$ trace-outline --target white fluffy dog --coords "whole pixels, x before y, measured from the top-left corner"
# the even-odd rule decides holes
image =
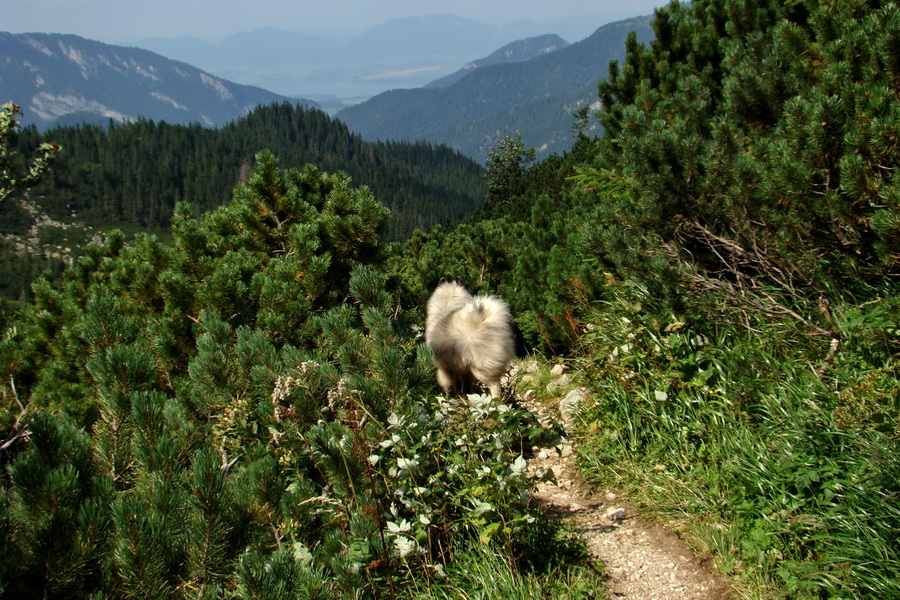
[[[426,344],[433,349],[437,371],[437,380],[447,395],[466,393],[471,386],[474,378],[487,386],[493,398],[500,398],[500,380],[515,357],[515,351],[509,309],[506,303],[494,296],[472,296],[461,284],[444,282],[438,285],[428,302],[425,335]]]

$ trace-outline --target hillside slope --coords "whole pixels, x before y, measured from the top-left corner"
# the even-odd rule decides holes
[[[338,117],[354,131],[369,139],[418,140],[446,143],[477,160],[484,160],[488,151],[501,137],[521,129],[526,144],[540,149],[541,154],[563,151],[571,145],[572,116],[579,106],[596,100],[596,83],[606,76],[609,60],[624,58],[625,40],[630,31],[636,31],[639,42],[651,39],[650,17],[640,17],[605,25],[583,41],[525,62],[489,66],[475,70],[448,87],[437,89],[410,89],[389,91],[338,113]]]
[[[196,218],[182,208],[174,220],[170,238],[110,236],[56,280],[35,284],[34,302],[10,318],[0,338],[0,574],[4,597],[179,598],[526,598],[595,600],[599,597],[699,597],[703,590],[681,587],[682,557],[635,562],[635,576],[662,584],[649,595],[638,596],[614,561],[586,564],[587,548],[571,534],[582,527],[595,539],[615,525],[632,530],[631,546],[644,543],[632,517],[650,517],[697,550],[740,598],[900,598],[900,187],[899,103],[900,0],[844,2],[697,0],[658,10],[653,45],[629,44],[627,62],[598,87],[605,136],[580,136],[571,152],[507,169],[511,183],[493,194],[480,219],[415,235],[406,243],[380,248],[377,229],[387,216],[383,206],[341,174],[288,170],[264,152],[228,205]],[[503,297],[523,338],[555,364],[519,363],[501,400],[439,397],[431,353],[421,337],[426,300],[442,278],[458,278],[473,292]],[[594,494],[562,501],[550,484],[567,491],[576,484],[553,456],[574,460]],[[562,530],[527,494],[534,489],[576,524]],[[596,520],[598,503],[632,499]],[[375,145],[351,147],[372,165]],[[293,142],[334,147],[321,134]],[[548,427],[523,408],[554,416]]]
[[[454,73],[433,81],[422,87],[429,88],[441,88],[446,87],[458,81],[474,70],[496,64],[523,62],[566,47],[570,44],[555,34],[547,34],[515,41],[493,52],[489,56],[473,61]]]
[[[0,99],[13,101],[24,109],[23,124],[34,124],[43,129],[53,125],[83,122],[105,123],[109,120],[121,123],[143,118],[182,124],[197,123],[207,126],[222,125],[248,113],[258,105],[287,100],[283,96],[258,88],[229,82],[184,63],[176,62],[146,50],[110,45],[71,35],[33,33],[13,34],[0,32],[0,93]]]
[[[675,3],[657,12],[653,45],[629,45],[627,61],[599,86],[604,137],[580,138],[572,152],[527,168],[509,194],[493,197],[483,213],[491,218],[415,238],[390,265],[405,277],[404,285],[423,302],[439,277],[453,277],[505,298],[526,340],[553,355],[575,352],[573,381],[587,390],[564,405],[576,418],[579,462],[598,489],[618,489],[680,530],[735,581],[735,596],[765,598],[900,598],[900,516],[895,499],[900,498],[900,197],[895,176],[900,166],[897,51],[900,34],[900,2],[816,3],[698,0],[690,5]]]
[[[44,140],[59,142],[63,149],[44,181],[30,191],[25,204],[14,198],[0,204],[0,257],[0,295],[16,298],[27,291],[30,281],[46,267],[46,259],[69,260],[85,236],[85,228],[160,232],[168,230],[177,202],[187,202],[200,214],[229,202],[235,185],[244,181],[258,151],[269,148],[287,167],[300,168],[309,163],[327,171],[347,173],[356,185],[366,185],[391,212],[380,232],[382,240],[406,239],[416,228],[457,224],[479,208],[487,195],[480,165],[448,148],[422,143],[370,143],[349,132],[346,126],[321,112],[285,103],[256,108],[251,114],[219,129],[144,121],[104,128],[99,126],[61,127],[39,134],[33,129],[22,130],[17,147],[27,157]]]

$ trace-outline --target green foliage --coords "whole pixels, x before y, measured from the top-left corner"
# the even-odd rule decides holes
[[[478,587],[495,596],[518,597],[530,586],[549,597],[593,597],[582,570],[567,570],[554,558],[578,555],[521,497],[529,487],[523,460],[540,431],[520,410],[475,396],[467,402],[435,398],[430,352],[418,341],[424,303],[440,278],[460,278],[472,291],[499,293],[511,306],[521,337],[534,348],[576,354],[593,395],[580,414],[581,462],[602,486],[627,487],[653,511],[678,515],[688,537],[712,552],[716,565],[752,594],[770,597],[897,597],[900,476],[896,195],[896,2],[699,1],[658,10],[651,46],[629,39],[624,60],[599,87],[605,138],[580,137],[571,153],[523,168],[523,149],[514,139],[496,158],[514,174],[492,185],[493,198],[472,221],[416,233],[406,242],[380,247],[379,228],[388,216],[369,191],[312,167],[284,170],[265,152],[228,203],[197,218],[185,202],[173,210],[171,245],[146,234],[129,243],[121,233],[92,246],[58,281],[38,280],[33,298],[0,339],[3,483],[0,489],[0,596],[67,595],[239,597],[463,596]],[[378,164],[369,145],[358,154],[368,166]],[[573,585],[567,592],[552,582],[555,573]],[[58,539],[62,522],[75,534]]]
[[[897,526],[899,513],[886,498],[898,492],[894,475],[899,450],[895,438],[900,419],[896,396],[898,376],[895,360],[881,352],[873,364],[872,345],[881,346],[884,334],[896,337],[893,321],[845,319],[859,309],[851,305],[834,310],[848,341],[829,371],[823,374],[821,355],[813,344],[798,343],[796,334],[782,334],[756,317],[753,334],[725,326],[692,322],[645,308],[646,291],[609,282],[618,296],[591,319],[582,338],[585,370],[598,394],[593,405],[581,415],[590,437],[581,450],[585,466],[601,485],[629,486],[637,496],[668,512],[696,514],[692,533],[718,552],[722,570],[748,579],[761,578],[765,586],[784,589],[792,597],[807,597],[824,593],[856,597],[897,595],[894,577],[874,574],[872,556],[883,573],[897,573],[896,541],[890,531]],[[884,390],[862,399],[861,392],[875,389]]]
[[[18,125],[17,116],[21,115],[21,107],[10,102],[6,102],[0,109],[0,203],[17,192],[37,184],[61,149],[58,144],[51,142],[39,144],[31,164],[24,164],[19,154],[13,150],[14,142],[17,135]]]
[[[583,600],[606,598],[606,590],[597,582],[590,569],[578,564],[578,553],[573,551],[570,562],[546,573],[523,573],[512,567],[505,558],[490,548],[479,546],[461,553],[453,565],[447,570],[447,576],[426,586],[420,585],[408,596],[417,600],[446,600],[463,597],[484,600],[493,598],[528,599],[537,597],[560,600]]]
[[[639,230],[648,227],[683,253],[681,259],[706,272],[758,275],[795,293],[802,284],[814,298],[839,282],[842,287],[896,273],[896,241],[891,224],[899,206],[891,199],[892,170],[883,168],[896,162],[893,145],[883,143],[896,120],[886,98],[893,97],[891,72],[885,61],[885,49],[893,43],[899,10],[894,3],[761,3],[736,1],[695,3],[691,8],[675,4],[659,12],[656,22],[657,39],[648,47],[632,43],[623,68],[615,67],[608,81],[600,85],[604,109],[601,119],[608,135],[600,146],[606,164],[631,183],[632,197],[644,207],[643,223],[633,223]]]
[[[91,478],[94,472],[89,436],[63,415],[36,414],[29,422],[30,440],[28,448],[17,456],[7,470],[3,504],[0,508],[0,521],[5,529],[0,554],[4,558],[0,573],[3,594],[9,597],[38,597],[52,594],[61,596],[75,594],[100,573],[90,574],[110,533],[110,516],[105,502],[108,498],[109,487],[107,481]]]
[[[3,339],[2,502],[0,506],[0,597],[21,598],[56,596],[317,598],[378,597],[451,564],[458,546],[484,542],[514,560],[537,552],[547,529],[535,530],[522,454],[541,432],[521,411],[477,397],[471,412],[446,402],[426,419],[433,379],[430,353],[413,336],[411,318],[388,289],[387,277],[373,266],[380,258],[378,231],[388,214],[367,189],[350,187],[347,176],[326,174],[313,167],[283,170],[270,153],[259,154],[256,168],[228,205],[194,219],[188,205],[179,205],[170,245],[144,235],[127,245],[121,233],[86,249],[86,254],[58,281],[35,284],[35,303],[23,310]],[[424,504],[413,506],[414,492],[434,477],[433,493]],[[411,519],[423,553],[403,543]],[[398,435],[396,458],[381,443],[385,435]],[[464,449],[452,443],[460,436],[473,436]],[[408,424],[399,432],[395,415]],[[441,470],[452,462],[454,476]]]
[[[488,189],[488,202],[499,203],[503,200],[516,194],[523,177],[529,166],[536,159],[536,151],[532,148],[526,149],[521,138],[521,132],[517,132],[514,137],[506,136],[489,152],[486,164],[488,171],[485,177]],[[502,204],[494,209],[502,211]]]
[[[318,111],[287,103],[259,107],[243,118],[218,129],[160,123],[144,120],[123,125],[60,127],[39,135],[34,130],[25,131],[18,145],[29,152],[47,138],[63,146],[50,177],[34,191],[45,211],[56,219],[70,219],[73,212],[77,220],[103,226],[132,224],[153,230],[165,229],[171,222],[176,204],[187,201],[202,213],[226,204],[236,183],[244,183],[251,170],[254,154],[267,147],[289,167],[300,168],[310,163],[320,169],[348,174],[357,185],[368,185],[393,213],[385,235],[389,239],[403,239],[417,227],[428,227],[439,222],[457,223],[480,206],[484,199],[483,168],[448,148],[423,143],[367,142],[349,132],[343,124]]]
[[[891,109],[880,101],[892,79],[880,49],[894,36],[892,23],[900,11],[895,3],[761,3],[736,1],[675,4],[657,12],[655,41],[648,48],[631,41],[626,59],[600,87],[606,138],[596,143],[597,157],[576,167],[574,184],[603,200],[592,209],[593,225],[581,228],[597,252],[596,270],[608,272],[601,302],[577,339],[598,392],[596,404],[583,415],[590,440],[583,450],[587,467],[605,485],[627,485],[662,510],[696,514],[695,534],[718,553],[722,570],[762,584],[766,595],[860,597],[897,595],[894,528],[897,514],[883,499],[896,491],[875,473],[893,471],[897,455],[896,342],[892,281],[897,275],[890,216],[898,212],[888,193],[897,156],[877,141],[892,125]]]
[[[529,505],[527,492],[531,485],[526,470],[527,462],[522,455],[540,439],[542,431],[527,412],[509,405],[496,403],[486,396],[471,395],[462,400],[438,398],[433,402],[414,405],[404,414],[393,413],[388,417],[386,434],[368,459],[392,490],[394,499],[386,509],[391,514],[387,525],[388,539],[401,559],[411,560],[421,554],[439,570],[448,562],[447,548],[461,531],[469,531],[483,544],[495,542],[507,547],[522,540],[524,531],[535,522],[534,508]]]
[[[13,201],[28,189],[38,184],[62,149],[56,142],[42,143],[28,150],[28,154],[33,154],[30,165],[17,149],[20,133],[17,117],[22,114],[19,106],[10,102],[0,106],[0,220],[3,232],[19,235],[26,234],[34,221],[26,208]],[[59,243],[68,244],[68,236],[58,228],[41,228],[38,242],[48,251],[42,256],[34,256],[27,253],[24,245],[6,237],[0,241],[0,297],[19,301],[24,300],[29,283],[47,268],[58,274],[64,265]],[[59,252],[52,254],[49,248],[54,245]],[[26,136],[34,131],[28,129]],[[22,256],[24,249],[26,256]]]
[[[421,303],[440,276],[457,276],[472,287],[499,291],[512,306],[517,324],[527,343],[554,351],[578,351],[592,380],[596,403],[585,412],[585,465],[604,486],[628,485],[659,510],[694,514],[692,534],[717,554],[722,570],[757,582],[761,595],[860,597],[897,595],[896,512],[890,499],[895,493],[893,474],[897,457],[896,215],[900,212],[891,190],[897,165],[893,51],[899,8],[895,2],[750,2],[730,0],[673,4],[656,12],[656,40],[646,47],[631,37],[624,61],[612,65],[608,81],[600,83],[604,139],[580,139],[571,153],[530,167],[514,192],[490,202],[473,223],[416,237],[388,259],[404,290]]]
[[[526,341],[531,345],[562,349],[576,338],[576,318],[601,292],[598,280],[595,240],[586,237],[597,224],[591,212],[596,210],[593,199],[583,206],[584,195],[572,189],[573,164],[592,146],[585,139],[570,156],[549,159],[524,171],[520,182],[498,195],[471,221],[450,230],[436,228],[426,233],[418,233],[405,243],[390,246],[385,268],[398,278],[402,292],[412,304],[422,306],[441,278],[459,278],[471,291],[500,293],[513,309],[514,317]]]
[[[119,228],[132,237],[139,233],[154,233],[167,240],[170,227],[178,220],[178,204],[187,202],[199,213],[209,212],[227,203],[235,183],[246,183],[253,167],[254,156],[263,148],[271,149],[289,168],[315,164],[317,168],[349,175],[356,185],[367,185],[390,211],[378,234],[384,240],[403,240],[418,228],[428,228],[437,223],[456,224],[481,207],[485,193],[482,167],[448,148],[424,143],[366,142],[323,113],[288,104],[259,107],[247,116],[219,129],[140,121],[123,125],[62,127],[40,134],[31,127],[12,139],[3,139],[3,151],[9,154],[16,172],[23,170],[21,155],[43,156],[51,145],[66,149],[55,154],[54,170],[39,183],[35,176],[27,180],[33,186],[25,204],[0,202],[0,231],[18,236],[1,244],[0,271],[8,299],[29,299],[29,284],[48,267],[61,274],[63,263],[83,255],[81,248],[90,238],[101,239],[110,229]],[[61,225],[49,226],[43,214]],[[36,236],[28,231],[36,225]],[[361,220],[346,227],[361,225]]]
[[[389,247],[385,261],[386,269],[396,280],[409,304],[422,307],[438,283],[445,278],[459,278],[473,292],[495,291],[510,268],[512,258],[508,249],[514,241],[518,228],[509,226],[500,221],[479,221],[465,224],[451,230],[438,227],[428,232],[417,232],[405,244],[393,244]]]

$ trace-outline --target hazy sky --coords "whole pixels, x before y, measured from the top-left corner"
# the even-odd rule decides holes
[[[12,32],[70,33],[105,42],[118,44],[137,41],[151,37],[174,37],[190,35],[213,41],[233,33],[271,26],[293,31],[350,35],[395,18],[447,13],[490,24],[502,24],[522,19],[544,24],[571,17],[588,17],[584,36],[603,23],[652,12],[653,8],[667,4],[667,0],[348,0],[6,0],[0,0],[0,30]]]

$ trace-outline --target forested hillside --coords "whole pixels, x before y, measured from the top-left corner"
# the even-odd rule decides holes
[[[505,135],[520,131],[526,143],[537,148],[542,156],[565,151],[571,147],[573,116],[579,108],[596,101],[596,82],[605,76],[608,61],[624,56],[624,41],[630,31],[637,31],[640,41],[649,41],[652,35],[647,16],[604,25],[586,39],[527,61],[508,64],[494,64],[476,69],[446,87],[391,90],[340,111],[337,116],[354,131],[369,139],[411,140],[416,139],[447,144],[480,161],[485,159],[489,150]]]
[[[488,201],[476,218],[455,227],[437,227],[384,247],[376,233],[387,212],[368,191],[312,167],[286,170],[264,152],[230,203],[200,217],[179,204],[169,243],[143,235],[127,246],[120,235],[95,246],[58,280],[35,284],[35,301],[13,318],[0,343],[3,484],[0,497],[0,595],[11,598],[104,595],[119,597],[382,598],[528,597],[589,599],[603,595],[576,542],[527,499],[529,453],[560,432],[539,427],[508,393],[499,403],[477,395],[464,402],[437,397],[430,352],[421,342],[422,305],[440,278],[457,277],[473,290],[497,292],[510,303],[523,343],[536,354],[567,362],[586,396],[576,411],[579,465],[598,489],[615,488],[686,539],[730,580],[737,596],[769,598],[900,598],[900,293],[900,204],[893,177],[900,164],[900,5],[894,1],[697,0],[657,11],[650,45],[629,38],[625,55],[598,89],[604,138],[580,137],[571,152],[536,162],[520,138],[507,138],[489,154]]]
[[[260,107],[244,118],[218,129],[142,121],[123,125],[63,127],[42,134],[27,128],[18,137],[18,145],[24,155],[47,139],[62,146],[50,176],[30,191],[29,200],[59,223],[76,223],[93,228],[86,235],[82,228],[43,227],[38,241],[73,250],[100,229],[122,228],[129,232],[142,230],[162,233],[168,228],[177,202],[188,202],[196,213],[206,212],[229,201],[234,186],[245,179],[254,166],[254,153],[270,148],[288,168],[314,164],[327,171],[348,173],[356,185],[368,185],[391,213],[381,230],[384,240],[407,238],[415,228],[428,228],[438,223],[455,224],[472,214],[485,200],[482,167],[446,147],[420,143],[367,142],[322,112],[286,103]],[[5,274],[5,296],[16,298],[33,273],[13,241],[7,241],[0,268]],[[6,234],[26,235],[36,220],[25,208],[11,201],[0,206],[0,231]],[[46,265],[46,254],[60,250],[43,248],[37,264]]]
[[[162,229],[169,225],[174,206],[180,201],[188,202],[200,213],[218,207],[230,199],[234,185],[246,178],[256,152],[265,148],[278,155],[287,168],[312,164],[330,171],[343,171],[352,177],[355,184],[369,186],[392,212],[385,234],[389,240],[408,236],[415,227],[427,228],[436,223],[457,223],[479,207],[484,198],[481,167],[445,147],[421,143],[412,144],[367,142],[321,111],[285,103],[260,107],[247,116],[218,129],[142,121],[125,125],[64,127],[39,135],[32,130],[22,138],[23,147],[51,139],[63,147],[50,177],[32,191],[32,196],[41,198],[42,207],[54,217],[63,218],[74,212],[77,217],[97,224],[124,223]]]

